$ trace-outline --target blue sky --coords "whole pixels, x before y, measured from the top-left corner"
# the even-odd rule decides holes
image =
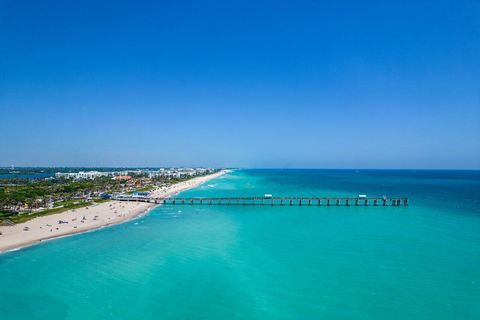
[[[480,168],[480,1],[474,1],[157,1],[40,1],[0,0],[0,165],[83,166],[156,166],[191,165],[257,167],[361,168]]]

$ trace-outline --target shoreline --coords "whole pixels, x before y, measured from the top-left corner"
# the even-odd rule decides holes
[[[0,254],[13,251],[17,251],[30,246],[65,237],[98,230],[102,228],[119,224],[147,215],[151,209],[162,204],[158,204],[139,202],[126,202],[113,200],[107,202],[96,204],[82,208],[74,209],[51,215],[38,217],[20,224],[12,226],[0,226]],[[165,197],[174,195],[187,190],[198,186],[206,182],[221,176],[228,172],[228,170],[222,170],[219,172],[204,176],[198,177],[172,185],[164,189],[157,188],[151,192],[153,195]]]

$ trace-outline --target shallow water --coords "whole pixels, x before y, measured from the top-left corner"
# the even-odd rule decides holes
[[[0,256],[0,319],[328,319],[480,319],[480,171],[293,170],[241,170],[181,194],[187,196],[254,196],[271,193],[277,196],[355,196],[361,193],[371,196],[409,196],[410,207],[288,207],[160,206],[145,217],[103,230],[57,240]]]

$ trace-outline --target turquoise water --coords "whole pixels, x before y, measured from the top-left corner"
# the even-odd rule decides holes
[[[0,256],[0,319],[322,319],[480,319],[480,171],[374,171],[290,170],[245,170],[235,172],[182,194],[187,196],[274,195],[326,196],[367,194],[371,196],[408,195],[412,204],[408,207],[238,207],[216,206],[165,206],[156,208],[146,217],[102,230],[50,242]]]

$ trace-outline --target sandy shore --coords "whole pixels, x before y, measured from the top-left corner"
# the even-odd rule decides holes
[[[0,226],[0,252],[3,252],[28,246],[43,241],[96,229],[106,226],[120,223],[145,214],[155,205],[150,203],[134,202],[108,201],[110,202],[101,203],[78,209],[66,211],[61,213],[35,218],[26,222],[12,226]],[[199,177],[173,185],[167,188],[160,188],[152,191],[154,196],[172,196],[180,192],[197,186],[207,181],[220,176],[227,172],[224,170],[217,173],[206,176]],[[69,223],[60,223],[60,221],[65,222]]]

